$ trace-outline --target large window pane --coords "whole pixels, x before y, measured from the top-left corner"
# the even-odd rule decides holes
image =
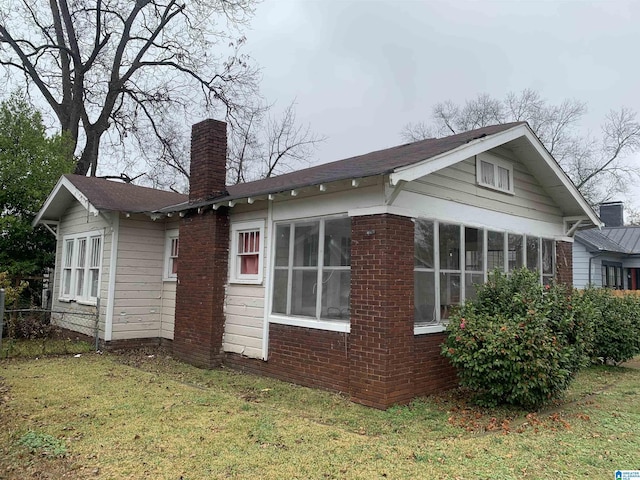
[[[292,276],[291,314],[295,315],[316,317],[316,301],[318,288],[317,279],[318,274],[316,269],[310,270],[294,270]]]
[[[471,271],[483,271],[483,260],[484,238],[484,231],[479,229],[466,227],[465,229],[465,269]]]
[[[321,315],[323,318],[336,319],[349,319],[350,270],[324,270],[323,275],[322,310]]]
[[[422,220],[416,220],[415,224],[414,247],[414,251],[415,267],[430,268],[434,268],[434,229],[433,222]]]
[[[526,240],[527,244],[526,250],[527,262],[527,268],[530,270],[540,270],[539,259],[539,238],[527,236]]]
[[[287,266],[289,261],[290,225],[279,225],[276,227],[275,256],[275,266]]]
[[[448,273],[440,273],[440,292],[441,314],[441,319],[445,319],[449,316],[452,306],[460,303],[460,274]]]
[[[319,222],[312,222],[310,223],[296,224],[295,229],[294,266],[317,266],[318,262]]]
[[[339,218],[325,221],[324,246],[324,266],[350,266],[351,242],[351,223],[350,218]]]
[[[489,272],[490,272],[497,268],[502,271],[504,268],[504,233],[500,232],[488,231],[487,267]]]
[[[523,258],[523,235],[509,234],[508,237],[508,270],[511,271],[524,267]]]
[[[472,300],[476,298],[477,292],[477,286],[484,284],[484,274],[466,273],[465,276],[465,300]]]
[[[553,274],[553,240],[547,239],[542,239],[542,274],[547,275]]]
[[[274,272],[274,279],[272,312],[277,313],[286,314],[287,300],[288,276],[288,269],[276,269]]]
[[[439,227],[440,268],[442,270],[460,270],[460,228],[458,225],[454,225],[441,223]]]
[[[437,323],[435,295],[435,287],[434,272],[427,272],[417,271],[414,275],[414,283],[415,315],[415,323]]]

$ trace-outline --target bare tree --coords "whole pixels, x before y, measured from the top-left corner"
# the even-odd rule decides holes
[[[110,131],[114,140],[123,142],[126,136],[143,131],[136,139],[155,137],[164,148],[170,149],[172,127],[161,119],[176,116],[176,109],[193,110],[197,97],[203,108],[224,108],[228,117],[234,118],[246,99],[255,95],[256,71],[239,52],[244,40],[240,31],[253,13],[253,0],[193,0],[186,2],[171,0],[49,0],[23,0],[10,2],[3,0],[0,10],[0,61],[9,76],[15,73],[23,74],[30,91],[36,90],[53,110],[62,131],[71,139],[74,150],[79,156],[76,173],[95,175],[101,142],[106,132]]]
[[[295,100],[278,115],[273,112],[275,105],[256,104],[243,110],[241,115],[229,126],[228,135],[227,166],[227,184],[236,184],[275,176],[309,164],[317,147],[325,140],[324,136],[314,133],[309,124],[303,125],[297,123],[295,111]],[[189,170],[188,135],[176,127],[171,134],[167,143],[157,143],[142,153],[147,161],[147,177],[155,187],[168,188],[183,192],[188,189]]]
[[[640,150],[640,124],[636,119],[636,113],[627,108],[609,112],[602,126],[602,136],[598,139],[590,135],[584,135],[579,132],[579,123],[587,112],[586,104],[574,99],[568,99],[557,105],[549,104],[536,90],[526,89],[518,93],[510,93],[502,100],[482,94],[460,106],[450,101],[441,102],[435,105],[432,112],[432,123],[421,122],[405,125],[400,132],[404,141],[416,141],[434,136],[445,136],[489,125],[520,121],[526,121],[547,149],[560,164],[576,186],[590,203],[595,204],[609,200],[614,196],[625,191],[629,180],[639,174],[639,169],[624,162],[627,156]]]

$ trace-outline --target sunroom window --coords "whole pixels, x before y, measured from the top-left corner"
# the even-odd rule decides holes
[[[272,303],[272,314],[328,320],[348,320],[350,316],[349,306],[350,286],[351,222],[349,218],[340,217],[276,224],[275,235],[274,279]]]
[[[414,292],[416,332],[421,333],[421,329],[441,324],[446,321],[453,307],[466,300],[475,298],[477,286],[485,282],[489,273],[496,269],[506,273],[526,265],[531,269],[539,272],[541,282],[547,284],[553,279],[555,272],[555,253],[553,240],[513,233],[503,232],[429,220],[416,219],[414,233]]]

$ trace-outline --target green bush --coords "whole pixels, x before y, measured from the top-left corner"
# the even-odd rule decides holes
[[[632,358],[640,353],[640,298],[634,295],[616,296],[610,289],[596,288],[588,288],[583,291],[579,302],[584,309],[590,309],[595,313],[594,328],[594,337],[590,353],[591,357],[602,362],[618,364]]]
[[[568,386],[576,371],[588,363],[591,329],[589,317],[582,315],[576,319],[571,292],[565,286],[556,284],[540,286],[538,273],[522,269],[507,276],[499,272],[492,273],[487,284],[479,287],[476,300],[467,302],[451,316],[447,329],[448,335],[441,351],[457,369],[461,385],[469,388],[476,393],[476,402],[485,405],[510,404],[529,408],[538,406],[561,394]],[[581,305],[580,313],[589,306]]]

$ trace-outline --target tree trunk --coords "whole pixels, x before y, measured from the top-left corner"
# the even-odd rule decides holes
[[[75,173],[79,175],[86,175],[90,170],[90,176],[95,176],[96,172],[98,155],[101,133],[93,129],[85,129],[86,135],[86,143],[81,156],[76,165]]]

